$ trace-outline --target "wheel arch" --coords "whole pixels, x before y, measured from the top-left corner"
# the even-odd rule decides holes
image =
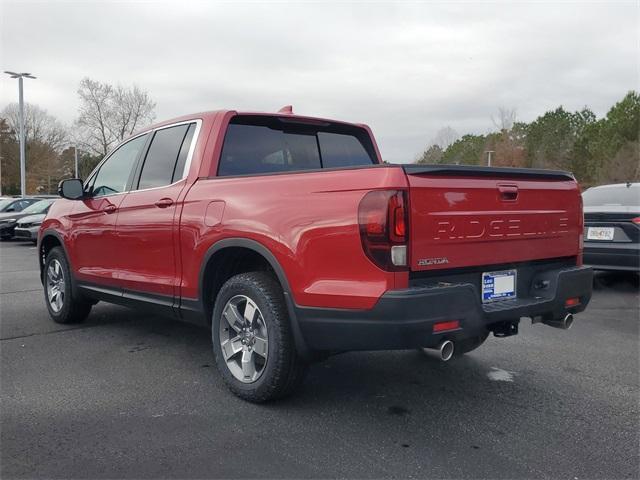
[[[213,289],[218,288],[217,292],[222,285],[217,286],[211,277],[215,277],[216,267],[216,259],[220,259],[225,253],[250,252],[254,261],[260,262],[274,273],[283,290],[283,294],[290,320],[292,332],[298,353],[304,358],[309,358],[311,354],[302,335],[295,312],[294,304],[289,283],[284,269],[270,250],[262,244],[254,240],[246,238],[226,238],[215,243],[205,252],[199,274],[198,302],[208,322],[210,322],[213,309],[214,298],[209,299],[208,296],[213,296]]]
[[[58,246],[62,247],[63,250],[71,271],[72,271],[70,259],[62,236],[56,230],[45,230],[41,236],[38,245],[38,254],[41,282],[43,279],[43,274],[46,257],[50,250]]]

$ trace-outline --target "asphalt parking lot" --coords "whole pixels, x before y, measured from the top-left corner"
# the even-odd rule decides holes
[[[638,278],[634,275],[599,275],[591,306],[577,318],[570,332],[522,322],[520,335],[504,339],[490,338],[482,348],[461,359],[445,364],[416,352],[348,353],[313,366],[301,391],[291,399],[263,406],[243,402],[227,391],[214,368],[208,330],[101,303],[95,307],[86,323],[78,326],[61,326],[49,321],[38,277],[36,252],[32,244],[17,242],[0,243],[1,454],[0,473],[1,478],[202,478],[206,477],[265,478],[357,477],[362,478],[637,478],[639,467],[639,343]]]

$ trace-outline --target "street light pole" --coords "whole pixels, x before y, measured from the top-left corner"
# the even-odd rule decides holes
[[[491,167],[491,164],[492,154],[496,152],[490,150],[488,151],[486,151],[488,159],[487,160],[487,166]]]
[[[19,83],[19,126],[20,148],[20,169],[21,191],[21,196],[26,197],[26,147],[24,117],[24,107],[23,84],[23,78],[35,79],[36,77],[31,75],[30,73],[19,73],[8,71],[3,72],[7,74],[12,78],[17,78]]]
[[[77,145],[74,145],[74,156],[75,174],[75,178],[79,178],[78,171],[78,152]]]

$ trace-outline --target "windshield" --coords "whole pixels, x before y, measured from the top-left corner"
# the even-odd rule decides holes
[[[37,214],[46,213],[53,202],[54,198],[49,200],[42,200],[35,203],[29,206],[22,211],[22,213],[27,214]]]
[[[589,189],[583,193],[583,198],[584,206],[636,206],[640,205],[640,184],[633,184],[629,186],[624,185],[616,186],[598,187]]]

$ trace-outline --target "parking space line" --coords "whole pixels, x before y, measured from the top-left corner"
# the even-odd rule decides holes
[[[32,292],[41,291],[42,289],[43,288],[39,288],[35,289],[31,289],[14,291],[2,292],[0,292],[0,295],[9,294],[19,293]]]

